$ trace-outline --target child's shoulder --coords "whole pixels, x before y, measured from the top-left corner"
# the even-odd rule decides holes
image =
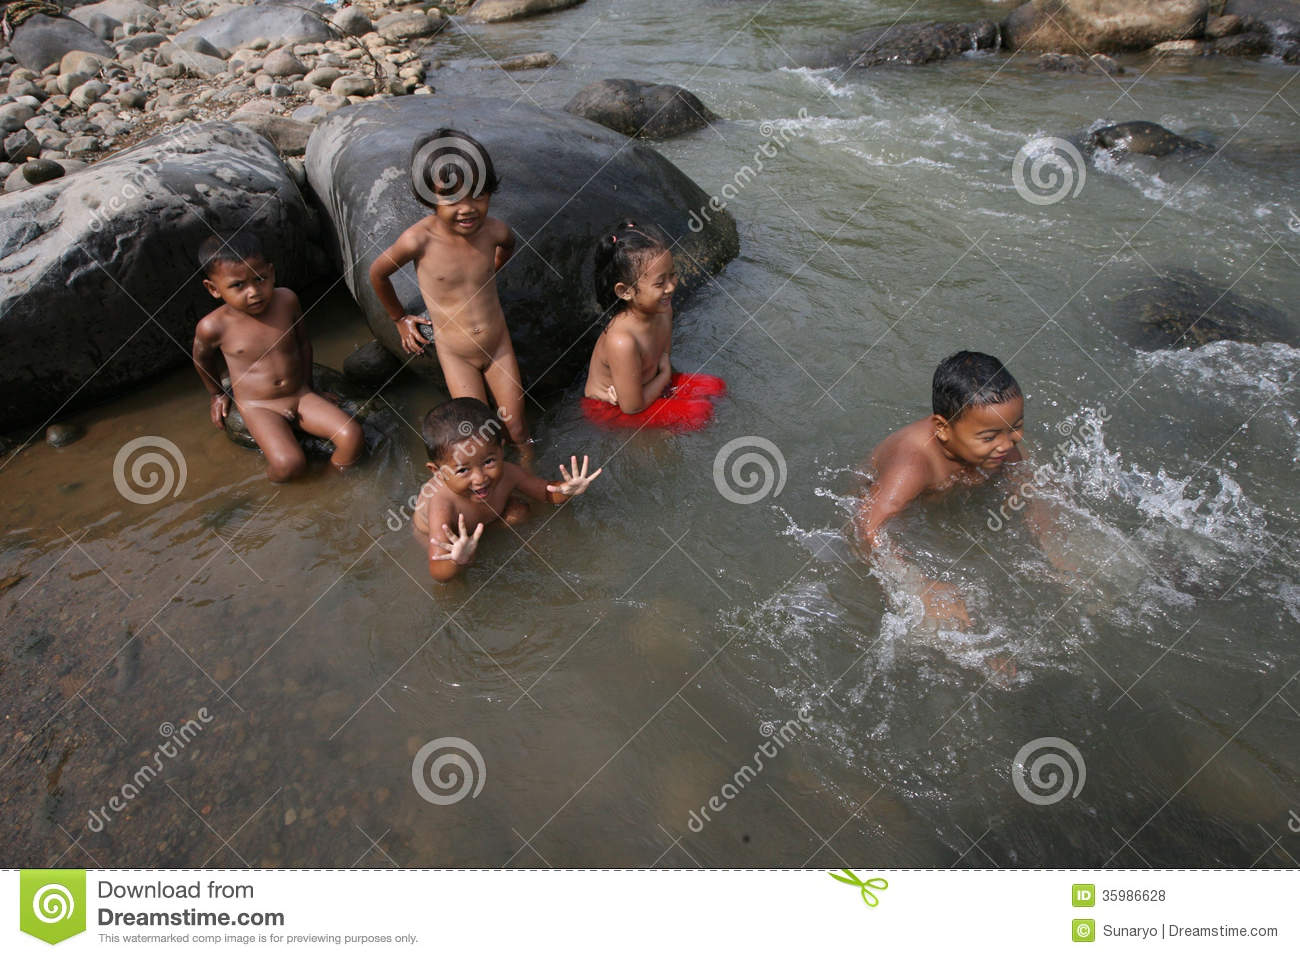
[[[913,474],[924,474],[927,479],[932,472],[936,451],[933,447],[933,434],[929,418],[914,422],[895,431],[877,446],[872,455],[872,464],[878,475],[883,476],[887,472],[905,472]]]
[[[211,338],[220,334],[235,311],[223,302],[200,319],[196,326],[196,335],[202,338]]]

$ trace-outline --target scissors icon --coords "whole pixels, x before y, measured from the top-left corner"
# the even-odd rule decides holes
[[[859,888],[863,900],[868,907],[876,907],[879,903],[879,897],[870,889],[876,889],[882,891],[888,888],[888,881],[881,877],[873,877],[864,881],[860,879],[849,868],[843,868],[844,876],[833,872],[827,874],[838,881]]]

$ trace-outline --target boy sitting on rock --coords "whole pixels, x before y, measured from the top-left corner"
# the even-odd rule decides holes
[[[223,428],[230,401],[221,384],[223,362],[229,374],[234,400],[253,438],[265,456],[267,477],[273,482],[285,482],[303,474],[307,460],[293,429],[330,440],[335,446],[330,462],[340,470],[356,463],[364,452],[363,429],[333,402],[312,390],[312,347],[301,322],[301,309],[297,296],[289,289],[275,287],[274,266],[266,260],[260,241],[248,232],[212,237],[200,245],[199,256],[207,292],[224,303],[197,323],[193,352],[194,363],[210,395],[210,413],[214,426]]]

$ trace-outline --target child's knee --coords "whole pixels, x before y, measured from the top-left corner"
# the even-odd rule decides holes
[[[273,454],[267,457],[266,473],[269,480],[276,483],[288,482],[302,475],[306,470],[306,459],[299,449],[297,456],[290,453]]]
[[[339,429],[334,437],[336,449],[343,449],[353,453],[359,453],[364,443],[364,432],[357,420],[349,419],[346,425]]]

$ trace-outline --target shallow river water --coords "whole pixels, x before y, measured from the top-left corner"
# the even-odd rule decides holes
[[[0,568],[5,626],[0,794],[7,865],[597,866],[1293,865],[1300,852],[1300,709],[1296,516],[1300,351],[1277,343],[1141,353],[1123,342],[1117,298],[1161,272],[1184,269],[1293,318],[1300,295],[1300,89],[1295,69],[1271,62],[1127,60],[1121,77],[1043,74],[1028,57],[976,56],[924,67],[852,72],[803,68],[850,30],[890,21],[1003,15],[987,4],[592,0],[574,10],[513,25],[462,28],[436,41],[434,86],[559,106],[595,78],[625,76],[684,84],[725,119],[658,147],[709,193],[727,195],[741,234],[742,254],[678,316],[673,361],[730,381],[713,426],[690,436],[600,434],[567,402],[536,412],[543,471],[577,451],[606,468],[587,497],[485,538],[476,567],[458,584],[431,584],[400,512],[420,481],[424,458],[414,424],[439,394],[414,378],[385,393],[398,422],[388,449],[355,473],[271,487],[257,457],[212,430],[198,379],[189,368],[80,418],[88,436],[58,451],[39,443],[4,459]],[[998,354],[1027,390],[1027,449],[1054,474],[1035,495],[1059,516],[1049,544],[1027,533],[1010,478],[912,510],[894,531],[923,569],[962,585],[975,622],[968,633],[929,629],[902,583],[871,573],[845,535],[869,449],[893,429],[927,413],[933,365],[959,347]],[[1013,159],[1028,142],[1142,118],[1217,147],[1197,160],[1086,163],[1078,192],[1050,205],[1027,201],[1013,184]],[[126,501],[113,482],[118,450],[140,436],[169,437],[186,462],[184,487],[152,505]],[[348,298],[335,292],[311,312],[318,361],[336,366],[369,336]],[[552,70],[507,74],[473,62],[543,49],[562,55]],[[994,675],[990,657],[1014,657],[1015,678]],[[451,784],[414,786],[413,764]],[[470,795],[443,805],[468,768]]]

